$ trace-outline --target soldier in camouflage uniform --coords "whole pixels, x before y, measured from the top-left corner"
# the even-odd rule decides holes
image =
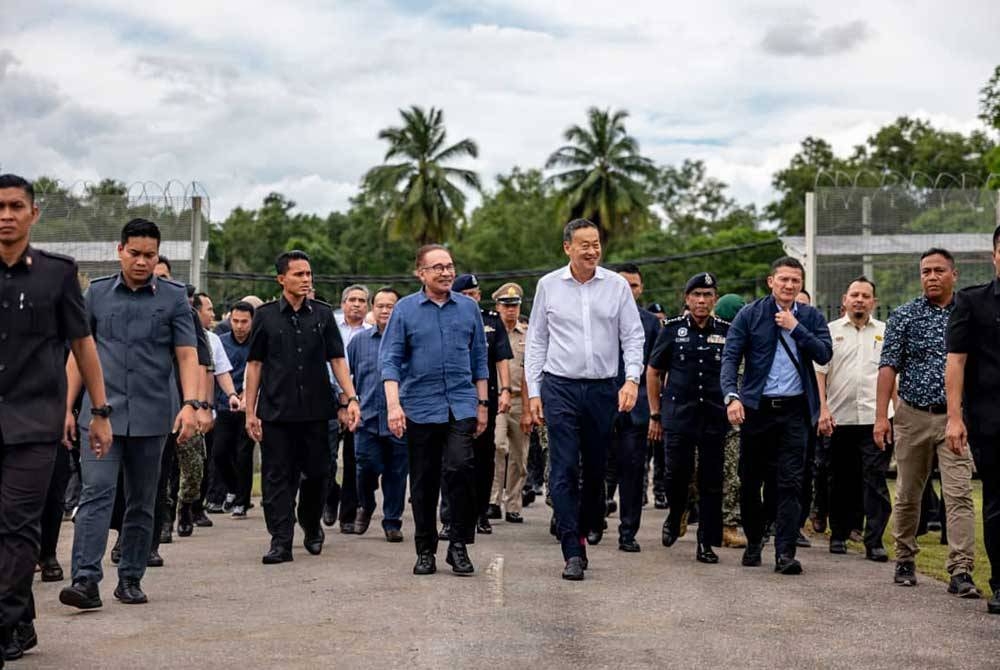
[[[725,439],[723,498],[723,544],[728,547],[742,548],[746,546],[746,539],[740,530],[740,483],[738,471],[739,455],[739,431],[731,427]],[[744,303],[743,299],[734,294],[727,294],[718,299],[715,309],[716,315],[730,323]],[[742,378],[742,366],[736,383],[741,384]]]

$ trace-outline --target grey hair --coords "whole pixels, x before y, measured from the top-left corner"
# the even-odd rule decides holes
[[[599,228],[595,223],[583,218],[579,218],[570,221],[564,226],[563,237],[563,243],[569,243],[572,241],[572,237],[575,231],[587,228],[592,228],[596,229],[600,232]]]
[[[343,289],[341,296],[341,302],[343,303],[351,292],[358,290],[363,292],[367,303],[370,295],[367,287],[363,285],[359,284],[353,284]]]

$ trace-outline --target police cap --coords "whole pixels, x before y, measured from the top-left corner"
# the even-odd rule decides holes
[[[512,282],[508,282],[499,287],[492,295],[493,300],[499,304],[510,305],[521,304],[523,296],[523,289],[516,283]]]
[[[691,277],[686,284],[685,289],[685,295],[690,294],[693,290],[704,288],[713,289],[717,289],[717,281],[715,275],[709,272],[702,272]]]
[[[478,289],[479,285],[478,278],[473,274],[462,274],[457,277],[453,283],[452,290],[456,292],[460,292],[472,289]]]

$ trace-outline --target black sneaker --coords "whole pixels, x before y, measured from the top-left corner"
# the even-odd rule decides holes
[[[911,561],[898,562],[895,568],[894,583],[901,586],[917,586],[917,578],[915,568],[915,564]]]
[[[948,588],[948,592],[961,598],[972,599],[980,599],[981,593],[975,584],[969,573],[964,572],[953,575],[950,580]]]
[[[220,514],[226,511],[223,503],[211,502],[206,504],[203,511],[209,514]]]
[[[231,517],[235,519],[243,519],[247,517],[247,512],[245,507],[241,505],[234,505],[232,509]]]

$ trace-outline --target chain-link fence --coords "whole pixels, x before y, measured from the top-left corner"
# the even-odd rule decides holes
[[[210,213],[209,197],[198,184],[183,185],[172,181],[165,186],[149,183],[137,184],[127,187],[118,184],[78,185],[63,187],[57,184],[45,184],[36,190],[36,202],[40,209],[40,219],[31,232],[31,241],[34,246],[75,258],[79,265],[83,281],[118,272],[120,268],[117,251],[121,230],[129,220],[139,217],[151,220],[159,226],[162,238],[159,252],[169,260],[173,279],[205,287]]]
[[[823,308],[829,318],[837,318],[843,293],[852,280],[863,275],[875,281],[880,306],[878,315],[884,319],[890,310],[920,294],[919,259],[923,252],[933,247],[948,249],[955,257],[959,274],[958,287],[987,282],[996,276],[991,254],[993,229],[1000,223],[997,192],[977,189],[937,189],[898,184],[875,188],[849,187],[823,187],[807,197],[806,237],[783,238],[787,252],[806,260],[807,286],[811,287],[815,304]]]

